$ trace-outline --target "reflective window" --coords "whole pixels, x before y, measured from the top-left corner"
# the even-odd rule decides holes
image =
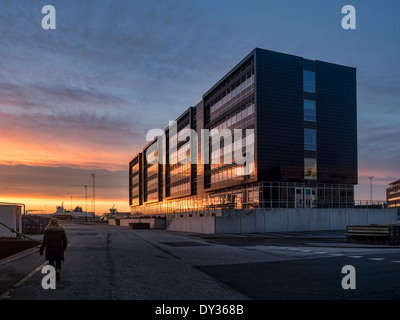
[[[303,70],[303,79],[304,87],[304,91],[315,93],[315,72]]]
[[[305,158],[304,161],[304,173],[305,179],[314,180],[316,179],[317,175],[317,160],[314,158]]]
[[[225,93],[225,95],[217,101],[211,104],[210,109],[212,113],[218,109],[222,107],[222,105],[228,102],[237,95],[248,87],[254,84],[254,71],[250,71],[241,82],[238,83],[237,86],[229,88]]]
[[[316,134],[316,130],[314,129],[304,129],[304,149],[307,150],[316,151],[316,145],[317,141]]]
[[[316,102],[313,100],[304,100],[304,120],[309,121],[316,121]]]

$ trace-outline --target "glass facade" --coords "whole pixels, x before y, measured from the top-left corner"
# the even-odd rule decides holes
[[[201,101],[194,107],[190,107],[175,121],[177,132],[169,127],[165,130],[165,164],[151,164],[145,153],[152,143],[130,161],[129,169],[129,194],[132,213],[151,214],[181,214],[225,209],[286,208],[346,208],[354,206],[354,186],[357,182],[356,131],[355,69],[311,60],[261,49],[255,49],[210,89],[203,96]],[[202,141],[197,141],[198,163],[181,163],[182,159],[189,159],[192,151],[182,147],[188,145],[189,137],[184,141],[178,141],[179,132],[188,129],[194,130],[199,140],[201,130],[209,130],[209,154],[202,154]],[[156,149],[151,157],[156,158],[159,153]],[[341,136],[346,131],[346,137]]]
[[[304,91],[308,92],[315,93],[316,89],[316,81],[315,72],[311,71],[303,70]]]
[[[247,73],[238,79],[231,85],[227,89],[223,90],[217,97],[216,96],[210,104],[210,109],[211,121],[217,118],[222,114],[231,111],[233,106],[238,103],[240,99],[244,97],[254,93],[254,70],[252,70]]]
[[[130,182],[129,195],[130,199],[130,205],[133,206],[137,206],[142,204],[141,199],[141,192],[140,187],[142,182],[141,181],[142,179],[141,174],[142,170],[141,165],[141,153],[140,153],[131,161],[130,166],[129,172]]]
[[[304,163],[304,178],[307,179],[312,180],[316,180],[317,178],[317,159],[313,158],[305,158]]]
[[[306,121],[310,121],[315,122],[316,120],[316,104],[314,100],[309,100],[305,99],[304,102],[304,120]]]
[[[398,208],[400,214],[400,180],[399,180],[391,183],[390,182],[389,189],[388,187],[386,191],[387,197],[387,206],[390,208]]]
[[[304,150],[316,151],[317,149],[317,134],[315,129],[304,129]]]

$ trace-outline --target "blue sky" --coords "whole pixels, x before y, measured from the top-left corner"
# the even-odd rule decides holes
[[[374,176],[374,198],[384,200],[387,183],[400,178],[399,110],[400,30],[400,3],[396,1],[362,1],[234,0],[197,1],[171,0],[116,0],[112,1],[40,0],[0,0],[0,130],[4,133],[0,138],[0,173],[0,193],[25,195],[25,191],[39,182],[25,175],[24,186],[7,189],[6,182],[27,169],[48,168],[46,175],[59,181],[57,196],[61,196],[67,185],[77,187],[68,189],[67,199],[71,193],[77,198],[82,198],[82,184],[90,184],[90,171],[101,170],[115,173],[114,178],[109,173],[103,182],[104,196],[113,188],[120,188],[120,203],[127,202],[127,162],[145,143],[145,135],[150,128],[164,128],[187,108],[201,100],[201,96],[246,55],[256,47],[352,66],[357,68],[358,88],[359,185],[356,189],[356,197],[361,200],[369,200],[369,176]],[[342,6],[350,4],[356,8],[357,30],[345,30],[341,28]],[[43,30],[41,8],[49,3],[56,8],[56,30]],[[25,170],[14,170],[19,165]]]

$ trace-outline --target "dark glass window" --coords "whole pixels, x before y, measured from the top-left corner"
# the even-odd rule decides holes
[[[307,150],[316,151],[316,140],[317,142],[316,135],[316,130],[314,129],[304,129],[304,149]]]
[[[316,121],[316,102],[313,100],[306,100],[305,98],[304,103],[304,120],[307,121]]]
[[[315,72],[303,70],[303,79],[304,87],[304,91],[309,92],[315,93]]]

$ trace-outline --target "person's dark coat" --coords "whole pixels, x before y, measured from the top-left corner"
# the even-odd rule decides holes
[[[45,230],[43,239],[42,244],[40,248],[40,255],[44,254],[43,253],[44,249],[46,249],[45,254],[46,260],[64,260],[64,252],[67,247],[67,239],[65,231],[63,227],[59,225],[49,225]]]

